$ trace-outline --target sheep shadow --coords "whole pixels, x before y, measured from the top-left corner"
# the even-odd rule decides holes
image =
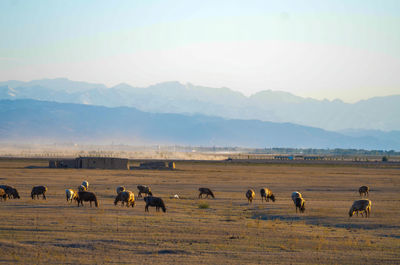
[[[82,249],[95,250],[95,248],[93,244],[91,243],[55,243],[57,244],[52,244],[57,247],[67,248],[78,249]]]
[[[250,218],[254,219],[265,220],[265,221],[270,220],[272,221],[277,220],[285,222],[293,222],[304,221],[308,225],[315,225],[327,227],[331,227],[349,229],[362,229],[367,230],[388,229],[400,229],[400,225],[392,225],[372,223],[357,223],[351,222],[351,219],[348,220],[348,222],[343,222],[343,218],[337,217],[327,217],[309,216],[305,215],[301,216],[285,215],[271,215],[256,213]]]
[[[180,250],[164,249],[165,250],[160,250],[155,252],[151,251],[137,251],[141,254],[150,255],[157,254],[174,255],[185,255],[192,254],[189,252],[184,250]]]
[[[76,204],[62,205],[47,205],[41,204],[37,205],[19,204],[14,204],[10,205],[4,205],[5,208],[17,208],[34,209],[39,209],[37,208],[44,209],[65,209],[70,208],[73,206],[77,207]]]
[[[27,166],[24,168],[29,169],[39,169],[50,168],[47,166],[37,166],[29,165],[31,166]]]

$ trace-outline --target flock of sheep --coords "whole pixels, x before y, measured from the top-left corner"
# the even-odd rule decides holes
[[[93,200],[97,208],[99,204],[96,195],[92,192],[88,192],[89,184],[87,181],[83,181],[82,185],[78,188],[78,192],[71,189],[66,189],[66,196],[67,202],[77,201],[78,205],[83,205],[83,201],[90,201],[90,207]],[[137,187],[139,191],[138,198],[144,194],[148,195],[144,199],[145,203],[146,201],[145,211],[148,211],[148,206],[156,207],[157,212],[161,208],[166,213],[166,208],[164,203],[162,199],[157,197],[153,197],[151,190],[148,186],[138,185]],[[134,207],[135,205],[135,197],[133,192],[125,189],[126,188],[122,186],[118,186],[116,190],[117,194],[114,203],[116,206],[119,201],[123,205]]]
[[[357,214],[360,212],[362,216],[368,217],[370,216],[372,202],[367,199],[363,199],[354,201],[349,211],[349,217],[352,217],[356,212]],[[305,211],[305,201],[300,192],[296,191],[290,194],[296,208],[296,213],[298,208],[301,214]],[[271,199],[274,203],[275,197],[271,190],[267,188],[263,188],[260,190],[261,200],[263,203],[264,199],[267,203]],[[252,203],[253,199],[255,198],[255,194],[254,190],[250,189],[246,193],[246,198],[248,199],[248,203]],[[369,193],[369,186],[361,186],[359,189],[360,196],[367,196]]]
[[[75,200],[77,202],[78,206],[83,205],[83,201],[90,202],[91,207],[93,201],[97,208],[99,205],[96,195],[92,192],[88,191],[89,187],[89,183],[85,180],[78,188],[77,192],[72,189],[66,189],[66,200],[70,203]],[[163,212],[166,212],[166,208],[162,199],[158,197],[154,197],[149,186],[139,185],[137,187],[139,192],[137,198],[142,197],[142,194],[145,194],[144,200],[146,204],[145,211],[148,212],[148,206],[156,207],[156,212],[161,208]],[[349,217],[352,217],[356,213],[358,217],[359,211],[362,217],[369,217],[371,210],[371,201],[367,199],[362,199],[354,201],[354,202],[349,211]],[[117,205],[119,201],[123,205],[134,207],[135,205],[135,197],[133,192],[125,189],[122,185],[116,188],[117,194],[113,205]],[[7,185],[0,185],[0,200],[5,200],[8,198],[20,199],[17,189]],[[301,214],[305,211],[305,201],[300,192],[294,191],[291,196],[297,211],[298,208]],[[43,199],[46,199],[45,193],[48,190],[46,186],[36,186],[32,188],[31,195],[32,199],[39,198],[39,195],[42,195]],[[262,203],[264,200],[268,202],[270,198],[275,203],[275,197],[271,190],[267,188],[261,188],[260,193]],[[214,193],[208,188],[199,188],[199,198],[202,198],[203,196],[215,198]],[[251,204],[255,197],[255,192],[250,188],[245,194],[249,204]],[[369,186],[361,186],[359,189],[360,196],[367,196],[369,193]],[[178,198],[176,194],[174,198]]]

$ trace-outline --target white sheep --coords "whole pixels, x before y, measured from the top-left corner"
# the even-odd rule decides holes
[[[84,181],[83,181],[81,185],[85,186],[85,187],[87,191],[89,187],[89,184],[87,180],[86,180]]]
[[[297,212],[297,208],[299,208],[301,214],[302,213],[305,211],[305,201],[302,196],[300,192],[294,191],[291,196],[293,201],[296,208],[296,214]]]
[[[70,203],[74,200],[76,201],[78,196],[78,193],[71,189],[66,189],[66,198],[67,202],[71,202]]]

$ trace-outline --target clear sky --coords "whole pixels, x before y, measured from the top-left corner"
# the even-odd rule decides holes
[[[38,0],[32,1],[0,0],[0,81],[15,80],[28,81],[34,79],[64,77],[74,80],[101,83],[111,86],[124,82],[134,86],[144,86],[166,81],[178,81],[213,87],[228,87],[248,95],[261,90],[283,90],[300,96],[333,99],[338,98],[350,102],[375,96],[400,94],[400,1],[352,0],[321,1],[317,0],[269,1],[201,0],[172,0],[168,1],[142,0],[112,1]]]

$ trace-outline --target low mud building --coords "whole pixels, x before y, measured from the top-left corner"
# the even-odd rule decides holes
[[[122,158],[98,157],[79,157],[74,159],[65,159],[49,160],[49,168],[74,168],[95,169],[122,169],[129,170],[129,160]]]

